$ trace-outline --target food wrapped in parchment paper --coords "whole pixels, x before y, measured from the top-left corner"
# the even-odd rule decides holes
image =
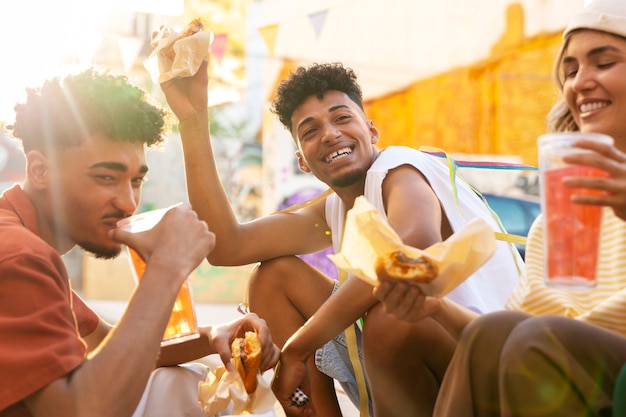
[[[230,411],[232,415],[265,415],[272,411],[277,401],[268,383],[261,374],[257,374],[257,387],[253,394],[248,394],[239,372],[228,372],[224,366],[218,366],[214,371],[210,371],[204,381],[199,382],[198,389],[198,398],[202,409],[205,414],[211,416],[225,410],[232,404],[232,410]]]
[[[202,24],[198,24],[199,19],[194,19],[184,30],[180,32],[169,26],[162,26],[158,33],[153,38],[151,44],[153,50],[150,56],[145,60],[144,65],[150,74],[154,83],[162,83],[174,78],[192,76],[196,74],[203,60],[209,57],[210,47],[214,37],[213,33]],[[185,33],[188,29],[195,29],[193,34]]]
[[[423,250],[405,245],[383,216],[362,196],[356,199],[353,207],[347,215],[343,239],[340,253],[328,256],[339,268],[366,281],[375,286],[379,283],[375,268],[377,257],[399,250],[411,257],[425,256],[435,263],[440,274],[433,280],[427,283],[416,283],[425,294],[431,296],[445,296],[460,284],[488,260],[494,253],[496,249],[494,230],[482,219],[473,219],[446,240]]]

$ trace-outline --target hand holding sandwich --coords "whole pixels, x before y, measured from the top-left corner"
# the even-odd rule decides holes
[[[278,361],[280,356],[280,350],[273,342],[265,321],[252,312],[244,316],[227,323],[200,330],[205,331],[211,345],[215,353],[219,355],[227,370],[231,372],[238,372],[235,363],[232,359],[234,353],[232,348],[233,344],[237,338],[245,338],[246,332],[250,332],[255,334],[256,344],[254,351],[256,355],[260,352],[259,356],[254,356],[254,360],[256,369],[251,372],[256,373],[257,368],[261,373],[274,367]]]
[[[170,107],[180,122],[183,122],[195,116],[200,116],[208,120],[208,61],[204,60],[195,76],[171,79],[161,84],[161,88]]]

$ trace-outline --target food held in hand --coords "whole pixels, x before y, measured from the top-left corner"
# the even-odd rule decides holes
[[[393,280],[402,279],[417,282],[428,283],[438,276],[439,272],[437,264],[425,256],[411,257],[407,255],[401,250],[397,250],[378,257],[375,266],[376,272],[379,280]]]
[[[204,22],[199,18],[194,18],[187,26],[185,30],[172,42],[168,46],[164,51],[165,55],[169,57],[173,61],[176,55],[174,48],[174,44],[178,41],[185,38],[193,35],[203,30],[204,30]]]
[[[251,394],[256,390],[257,384],[257,376],[259,369],[261,358],[261,344],[256,332],[250,331],[245,333],[244,338],[237,338],[233,341],[231,346],[232,354],[232,362],[239,373],[244,383],[247,393]]]

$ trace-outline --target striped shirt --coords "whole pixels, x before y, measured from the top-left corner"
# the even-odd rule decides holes
[[[598,263],[597,286],[587,291],[579,292],[555,289],[546,286],[544,282],[543,225],[540,215],[532,226],[527,240],[526,257],[526,273],[521,279],[507,302],[506,309],[524,311],[536,315],[561,315],[586,321],[626,336],[626,223],[615,215],[611,208],[605,207],[603,213]]]

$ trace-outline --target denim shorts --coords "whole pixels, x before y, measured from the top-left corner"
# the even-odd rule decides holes
[[[321,372],[338,381],[353,404],[358,408],[359,406],[359,397],[358,386],[355,378],[353,368],[349,356],[346,340],[345,333],[341,332],[332,340],[317,350],[315,356],[315,362],[317,367]],[[363,369],[363,358],[361,340],[361,328],[355,323],[356,334],[359,358]],[[333,294],[338,288],[340,283],[335,283]],[[370,407],[370,415],[373,415],[371,401],[369,401]],[[368,396],[370,395],[368,385]]]

